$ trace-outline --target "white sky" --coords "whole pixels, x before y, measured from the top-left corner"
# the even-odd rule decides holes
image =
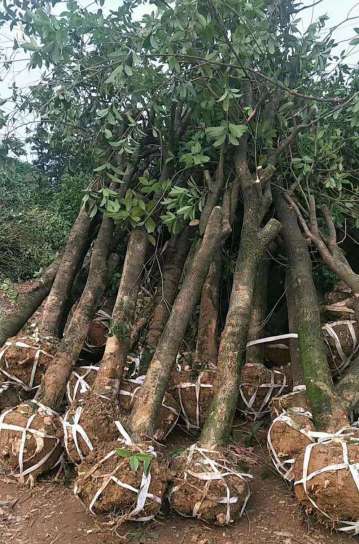
[[[358,18],[357,20],[348,21],[337,30],[335,34],[335,38],[339,44],[338,50],[348,46],[348,41],[355,36],[354,27],[359,27],[359,5],[359,1],[347,0],[322,0],[321,3],[300,13],[302,20],[301,27],[303,30],[314,20],[320,15],[327,14],[329,17],[328,25],[332,27],[338,24],[349,16]],[[10,87],[14,81],[18,86],[25,89],[40,80],[40,72],[37,70],[28,71],[26,61],[14,62],[10,71],[6,74],[3,73],[0,65],[0,98],[5,98],[11,95]],[[11,54],[13,34],[3,28],[0,31],[0,52],[6,52]],[[353,48],[351,54],[348,60],[352,65],[359,61],[359,47]],[[106,4],[107,10],[116,6],[120,0],[107,0]],[[15,58],[20,59],[24,58],[26,54],[17,50]],[[142,13],[151,10],[147,4],[139,9]],[[303,4],[309,6],[315,1],[313,0],[303,0]],[[83,0],[84,5],[89,4],[92,0]],[[19,136],[23,135],[23,129],[19,129]],[[63,6],[58,6],[56,10],[62,10]]]

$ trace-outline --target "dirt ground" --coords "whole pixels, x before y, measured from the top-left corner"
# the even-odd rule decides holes
[[[19,486],[0,474],[0,544],[104,544],[120,544],[124,543],[147,544],[315,544],[349,544],[354,542],[354,538],[333,532],[315,523],[302,512],[292,495],[290,488],[273,472],[264,445],[265,431],[259,431],[254,438],[254,451],[258,458],[257,465],[251,469],[255,478],[252,484],[252,496],[245,515],[240,522],[228,528],[209,527],[204,523],[183,518],[168,511],[166,505],[162,516],[149,524],[128,524],[116,529],[113,525],[101,522],[88,514],[80,502],[73,496],[71,479],[65,485],[63,481],[44,481],[37,483],[33,489]],[[177,448],[179,443],[188,442],[188,437],[177,435],[172,446]]]

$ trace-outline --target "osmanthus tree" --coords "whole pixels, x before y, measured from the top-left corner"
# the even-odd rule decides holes
[[[3,463],[18,466],[17,433],[10,424],[25,427],[32,416],[36,430],[53,418],[41,453],[30,439],[25,469],[36,474],[50,468],[60,451],[56,430],[59,421],[52,411],[60,409],[66,382],[83,346],[89,325],[105,288],[107,262],[115,227],[125,236],[130,233],[123,273],[114,310],[112,330],[93,391],[114,416],[118,413],[116,396],[123,373],[139,278],[147,246],[155,252],[155,258],[164,260],[163,274],[147,338],[151,359],[144,383],[129,418],[118,425],[128,445],[116,452],[116,424],[104,437],[99,419],[104,409],[88,427],[75,406],[72,430],[82,425],[84,444],[98,444],[79,469],[77,491],[93,512],[118,510],[127,517],[148,519],[158,510],[168,476],[159,456],[156,460],[152,448],[159,412],[189,320],[202,296],[198,331],[204,339],[218,319],[215,303],[208,318],[208,300],[219,288],[218,262],[210,264],[215,254],[220,262],[221,249],[234,226],[239,225],[240,238],[228,308],[216,358],[217,346],[208,346],[208,352],[218,365],[212,405],[198,442],[180,457],[170,501],[179,512],[226,524],[243,512],[248,494],[246,481],[229,460],[226,448],[237,403],[241,370],[244,363],[255,281],[266,248],[282,229],[294,284],[301,360],[308,394],[317,423],[327,430],[345,422],[347,418],[332,384],[325,355],[307,247],[283,196],[283,189],[321,191],[317,183],[325,168],[346,186],[341,164],[348,164],[349,142],[341,161],[333,151],[343,135],[338,132],[341,119],[356,117],[356,92],[341,58],[333,74],[329,69],[334,41],[331,32],[324,36],[325,18],[318,20],[302,35],[296,26],[302,5],[293,1],[188,0],[161,4],[141,18],[134,17],[142,2],[130,1],[107,12],[100,5],[92,12],[71,0],[63,11],[53,16],[47,2],[4,4],[2,19],[23,26],[24,42],[14,44],[30,52],[30,66],[46,69],[40,83],[26,96],[18,95],[19,107],[37,114],[40,122],[32,139],[40,166],[55,180],[67,171],[88,175],[88,189],[60,261],[55,280],[46,302],[41,323],[42,340],[53,357],[46,371],[35,404],[22,405],[6,415],[0,434],[1,451],[13,451]],[[87,283],[65,334],[61,337],[72,284],[92,240],[94,241]],[[202,484],[212,497],[209,505],[203,500]],[[137,507],[129,512],[132,494],[137,493]],[[23,348],[13,345],[15,359]],[[331,187],[326,179],[325,194],[330,196]],[[188,253],[185,276],[180,274]],[[272,205],[272,186],[278,190]],[[200,476],[212,472],[208,482]],[[119,477],[107,481],[109,472]],[[50,347],[49,336],[57,339]]]

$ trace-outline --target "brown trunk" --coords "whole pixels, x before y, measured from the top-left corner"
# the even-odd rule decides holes
[[[156,421],[178,351],[194,308],[199,298],[203,283],[207,275],[210,263],[215,251],[218,250],[222,234],[222,211],[220,207],[215,207],[208,222],[202,242],[194,257],[190,268],[184,280],[180,291],[173,305],[172,310],[157,346],[155,353],[150,364],[142,390],[135,403],[131,416],[131,426],[135,437],[139,438],[153,435],[156,428]]]
[[[113,231],[113,221],[104,215],[94,246],[92,254],[89,273],[86,285],[66,333],[52,362],[45,374],[37,398],[45,405],[56,410],[61,403],[66,386],[72,367],[77,361],[87,335],[89,325],[95,313],[106,286],[107,272],[107,262]]]
[[[154,310],[147,335],[147,346],[154,351],[170,314],[173,303],[177,294],[179,285],[185,261],[192,241],[191,228],[187,227],[179,235],[172,238],[168,245],[161,281],[160,289],[156,297]]]
[[[141,276],[146,255],[147,243],[147,236],[145,232],[139,229],[131,232],[127,248],[126,256],[122,272],[121,280],[112,316],[112,322],[110,331],[110,335],[107,340],[104,355],[94,385],[94,390],[97,394],[105,396],[112,399],[116,399],[118,395],[123,372],[125,366],[130,345],[132,328]]]
[[[267,306],[267,289],[268,285],[269,259],[264,257],[259,264],[255,282],[254,296],[248,334],[248,341],[256,340],[264,336],[264,328]],[[247,348],[246,359],[254,363],[264,364],[264,350],[263,345],[258,344]]]
[[[200,437],[201,446],[212,448],[225,443],[228,439],[230,433],[238,399],[240,376],[241,369],[244,363],[254,289],[254,285],[258,267],[268,244],[278,233],[280,229],[280,223],[273,219],[262,228],[260,226],[263,205],[262,199],[257,192],[257,188],[253,183],[243,189],[244,215],[240,246],[237,259],[229,307],[225,325],[221,338],[218,357],[218,368],[214,398],[207,418]]]
[[[16,335],[38,308],[48,294],[50,290],[58,270],[60,261],[60,256],[46,269],[42,275],[34,284],[33,288],[29,292],[19,295],[16,302],[16,308],[9,313],[5,312],[0,318],[0,347],[4,344],[7,339]]]
[[[303,369],[304,379],[315,423],[319,429],[331,429],[343,426],[346,418],[338,398],[335,394],[326,355],[320,320],[320,313],[316,290],[313,281],[311,261],[307,245],[298,225],[296,212],[285,202],[281,195],[277,194],[276,201],[276,207],[283,226],[283,235],[285,243],[292,281],[294,302],[295,306],[301,365]]]
[[[201,366],[208,364],[216,364],[218,352],[218,328],[219,306],[219,297],[222,261],[222,254],[218,251],[211,265],[205,282],[202,289],[198,327],[198,332],[196,350],[196,362]]]
[[[290,269],[288,269],[286,275],[286,295],[288,318],[289,333],[297,333],[297,311],[295,303],[294,282],[292,279]],[[301,365],[298,338],[290,338],[289,343],[291,367],[291,371],[293,382],[293,386],[301,385],[304,384],[304,380],[303,369]]]
[[[47,336],[59,337],[64,319],[64,314],[75,276],[84,257],[89,243],[89,232],[91,224],[91,220],[84,208],[82,208],[72,228],[65,247],[56,277],[46,302],[41,323],[41,333]]]

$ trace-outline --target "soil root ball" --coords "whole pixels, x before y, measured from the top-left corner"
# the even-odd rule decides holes
[[[85,365],[79,367],[72,371],[71,375],[67,384],[66,393],[67,399],[69,404],[71,404],[75,401],[80,399],[84,395],[90,391],[93,384],[95,380],[99,367],[92,365]]]
[[[5,410],[16,406],[25,400],[30,399],[32,395],[31,392],[26,391],[23,387],[10,381],[5,381],[0,383],[0,413]]]
[[[168,467],[160,454],[156,453],[149,444],[124,444],[117,441],[100,446],[91,453],[78,468],[78,477],[75,484],[74,492],[93,514],[118,514],[120,522],[131,520],[138,521],[147,521],[153,519],[160,510],[168,479]]]
[[[120,422],[121,418],[120,409],[114,401],[97,395],[92,392],[89,392],[73,403],[64,416],[63,425],[65,449],[67,453],[69,460],[76,464],[81,463],[90,452],[100,443],[113,441],[120,437],[119,428],[123,427]]]
[[[173,373],[172,378],[174,385],[170,388],[177,399],[181,408],[181,415],[186,425],[187,429],[197,430],[201,429],[208,414],[213,395],[213,391],[216,374],[216,370],[208,369],[203,371],[198,374],[190,370],[181,370]]]
[[[272,417],[274,418],[287,411],[291,408],[302,408],[302,411],[310,412],[310,407],[308,399],[306,393],[306,389],[305,385],[299,385],[294,387],[292,392],[282,396],[273,398],[270,403],[270,409]]]
[[[287,412],[281,414],[274,419],[268,431],[267,440],[268,450],[274,466],[279,474],[287,481],[293,481],[293,466],[296,459],[310,443],[315,442],[312,434],[315,430],[310,413],[299,407],[289,408]]]
[[[325,343],[327,348],[328,358],[331,370],[334,375],[339,375],[349,366],[352,359],[358,349],[358,340],[356,333],[357,321],[345,320],[325,324],[322,328]]]
[[[221,525],[226,525],[233,522],[241,517],[244,511],[250,495],[250,489],[248,484],[249,474],[239,472],[224,450],[210,450],[204,449],[194,444],[174,460],[173,465],[175,476],[169,495],[169,501],[172,508],[181,515],[188,517],[194,517],[210,523]]]
[[[157,423],[158,423],[157,429],[153,437],[156,441],[161,442],[165,440],[175,427],[178,421],[180,414],[180,409],[178,404],[172,394],[166,392],[163,399]],[[138,378],[125,380],[122,380],[119,398],[119,405],[125,414],[129,414],[133,406],[135,399],[140,392],[144,381],[145,376],[139,376]]]
[[[305,506],[307,511],[315,513],[319,520],[330,527],[334,527],[343,532],[355,535],[359,535],[359,430],[355,428],[345,428],[333,434],[318,433],[318,442],[308,445],[303,453],[297,458],[293,470],[295,479],[294,486],[296,496],[301,504]]]
[[[7,341],[0,352],[0,373],[4,379],[19,385],[28,391],[32,391],[39,386],[43,375],[52,360],[57,348],[57,341],[48,337],[41,338],[37,336],[27,336],[25,337],[15,337]]]
[[[88,355],[89,358],[100,359],[104,351],[110,326],[111,316],[103,310],[99,310],[96,314],[95,318],[90,324],[87,336],[83,349],[83,353]]]
[[[0,464],[8,474],[18,478],[23,483],[28,477],[33,481],[40,475],[49,471],[60,463],[62,459],[62,422],[57,413],[35,401],[29,401],[3,412],[0,417]]]
[[[242,371],[241,378],[239,404],[239,411],[244,414],[247,418],[254,420],[260,419],[270,412],[269,403],[272,397],[280,395],[289,391],[288,379],[285,374],[277,370],[272,370],[267,368],[263,365],[256,363],[247,362],[244,366]]]

